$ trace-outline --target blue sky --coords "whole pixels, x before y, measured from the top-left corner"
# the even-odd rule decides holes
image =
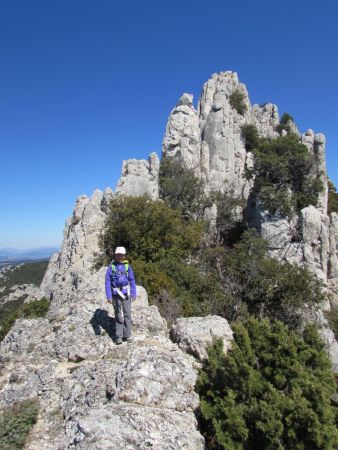
[[[159,154],[168,115],[182,93],[194,93],[196,103],[203,84],[215,71],[237,70],[240,80],[247,85],[252,103],[274,102],[279,107],[280,113],[287,111],[293,116],[301,131],[311,128],[326,134],[328,174],[338,186],[338,133],[337,129],[338,79],[338,3],[332,0],[315,1],[309,0],[274,2],[270,0],[175,1],[52,0],[0,0],[0,50],[1,59],[0,82],[0,189],[1,195],[0,246],[23,248],[60,244],[65,220],[71,213],[76,197],[84,193],[89,195],[97,188],[114,187],[120,175],[122,159],[145,158],[154,150]]]

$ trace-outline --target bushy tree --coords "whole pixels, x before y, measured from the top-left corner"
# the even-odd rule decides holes
[[[124,245],[127,249],[129,258],[133,266],[137,282],[145,287],[148,291],[150,303],[158,305],[161,311],[169,322],[179,315],[201,315],[204,293],[210,280],[201,273],[200,268],[195,266],[204,238],[204,222],[183,216],[181,209],[173,209],[164,202],[151,200],[146,197],[121,197],[112,198],[103,232],[99,240],[101,248],[106,254],[99,264],[108,264],[113,257],[114,248],[118,245]]]
[[[247,151],[251,151],[258,147],[260,140],[259,136],[258,131],[255,125],[251,124],[243,124],[245,125],[241,126],[241,131],[242,135],[245,140],[245,148]]]
[[[213,309],[218,314],[231,321],[241,319],[245,319],[248,314],[253,315],[261,319],[266,318],[277,318],[293,328],[298,328],[301,323],[304,308],[311,311],[316,311],[324,298],[319,280],[305,269],[286,263],[282,263],[275,259],[271,258],[267,255],[267,243],[252,230],[245,231],[240,241],[231,249],[227,250],[221,247],[208,250],[205,256],[205,270],[218,287],[217,292],[222,292],[223,296],[219,295],[215,298],[211,298]]]
[[[46,298],[42,298],[42,299],[31,301],[27,303],[24,303],[21,308],[21,314],[23,318],[27,318],[28,319],[32,318],[45,317],[49,309],[50,303]]]
[[[328,321],[328,324],[330,328],[333,332],[335,336],[336,340],[338,340],[338,307],[334,305],[330,310],[325,312],[325,316]]]
[[[291,331],[281,322],[260,321],[251,318],[244,324],[238,324],[233,327],[234,341],[232,348],[225,357],[221,340],[216,341],[208,350],[209,357],[199,374],[197,388],[201,401],[200,406],[201,416],[200,425],[209,449],[244,450],[264,449],[269,450],[298,450],[319,449],[332,450],[338,447],[338,436],[335,421],[337,414],[336,409],[331,404],[331,398],[335,391],[335,383],[330,368],[330,363],[314,326],[307,327],[302,337]]]
[[[195,219],[202,219],[206,208],[211,206],[211,201],[205,194],[205,184],[203,180],[197,177],[191,169],[187,170],[179,160],[174,158],[164,157],[161,161],[160,167],[159,186],[160,198],[163,200],[172,208],[181,210],[184,217],[191,217]]]
[[[306,146],[299,142],[298,136],[290,135],[271,140],[265,139],[260,139],[259,145],[254,151],[254,167],[249,175],[254,177],[254,194],[259,197],[262,202],[264,207],[271,213],[290,217],[295,212],[311,204],[316,205],[319,193],[323,188],[321,181],[317,178],[313,178],[311,174],[314,162],[313,156],[309,154]]]
[[[189,257],[194,250],[198,248],[203,235],[204,223],[182,218],[181,212],[171,208],[161,201],[154,201],[145,196],[137,197],[119,196],[111,200],[104,229],[99,241],[100,246],[106,255],[102,263],[108,263],[112,260],[115,247],[123,244],[127,249],[130,258],[148,262],[156,262],[166,257],[173,256],[179,260]]]
[[[227,191],[221,192],[213,193],[213,201],[217,208],[216,222],[215,220],[217,234],[216,243],[217,243],[223,246],[231,246],[239,240],[244,230],[244,224],[242,216],[238,219],[234,213],[235,209],[239,207],[243,211],[247,202],[242,198],[241,194],[235,194],[235,190],[230,187]]]
[[[284,113],[280,119],[279,123],[276,128],[276,131],[280,133],[284,130],[289,134],[291,133],[290,122],[294,122],[294,120],[292,116],[288,113]]]
[[[236,110],[239,114],[244,115],[247,109],[247,107],[244,101],[245,97],[244,93],[237,89],[229,96],[229,101],[232,108]]]
[[[138,284],[146,287],[148,295],[152,300],[164,291],[173,293],[177,293],[177,285],[171,276],[167,274],[165,270],[158,263],[144,261],[139,259],[133,259],[133,270],[137,276],[137,280]]]
[[[30,319],[32,318],[45,317],[48,311],[50,304],[50,302],[45,298],[34,300],[28,303],[24,303],[24,297],[12,302],[9,302],[10,309],[4,309],[3,312],[4,313],[0,321],[1,328],[0,329],[0,341],[3,340],[14,324],[17,319],[24,318]]]

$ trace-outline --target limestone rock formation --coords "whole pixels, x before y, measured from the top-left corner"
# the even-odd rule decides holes
[[[163,141],[163,156],[174,157],[178,158],[185,169],[192,170],[198,174],[200,173],[200,157],[201,139],[199,125],[199,119],[196,111],[193,105],[193,96],[190,94],[183,94],[169,116]]]
[[[241,126],[246,123],[254,123],[262,136],[275,137],[279,134],[273,130],[279,121],[278,111],[276,105],[268,104],[261,107],[257,105],[251,106],[245,85],[239,82],[237,74],[229,71],[213,75],[204,85],[199,100],[197,110],[193,106],[191,94],[183,94],[177,105],[172,111],[169,117],[163,142],[162,156],[178,157],[187,170],[192,170],[206,180],[207,191],[232,191],[234,196],[243,196],[247,199],[250,188],[250,183],[244,179],[243,175],[246,164],[250,164],[251,155],[246,152],[244,143],[241,134]],[[242,116],[231,105],[230,96],[238,91],[243,94],[246,111]]]
[[[133,312],[134,342],[117,346],[113,343],[115,323],[106,307],[96,306],[84,300],[75,307],[71,307],[66,316],[53,319],[18,320],[1,344],[0,407],[4,408],[24,399],[38,399],[40,406],[40,417],[30,436],[27,447],[50,450],[73,448],[83,449],[96,448],[115,448],[121,450],[128,448],[147,448],[170,449],[185,448],[204,449],[203,437],[198,432],[194,411],[198,405],[198,396],[193,390],[196,377],[192,358],[185,354],[167,338],[166,322],[158,315],[157,308],[139,305]]]
[[[72,217],[67,219],[64,230],[64,239],[60,252],[52,256],[40,289],[40,297],[45,297],[52,300],[51,309],[57,314],[62,314],[62,308],[75,303],[84,297],[90,298],[96,302],[105,296],[102,284],[104,273],[93,269],[97,257],[100,253],[98,238],[102,230],[106,216],[108,203],[114,194],[109,188],[103,193],[97,189],[89,199],[85,194],[77,199]]]
[[[240,128],[245,124],[252,124],[256,126],[259,133],[262,137],[275,138],[279,135],[275,130],[279,122],[278,106],[269,103],[251,106],[245,85],[239,82],[237,73],[228,71],[215,74],[204,84],[196,111],[192,103],[192,96],[188,94],[183,95],[169,117],[162,150],[163,156],[179,157],[187,169],[193,169],[195,173],[205,179],[208,191],[227,192],[237,198],[249,199],[247,219],[251,226],[255,226],[269,243],[271,256],[306,267],[322,280],[329,291],[331,304],[338,304],[338,283],[337,270],[338,264],[336,244],[337,240],[336,217],[327,215],[327,206],[328,194],[325,153],[325,136],[310,129],[302,135],[293,121],[288,123],[291,131],[298,136],[314,159],[313,176],[322,182],[324,189],[319,195],[317,204],[304,209],[299,216],[289,221],[279,217],[273,217],[261,208],[259,201],[255,200],[255,205],[251,204],[249,196],[252,185],[243,176],[246,167],[252,166],[252,154],[246,151]],[[241,92],[246,111],[240,115],[231,105],[231,95],[235,92]],[[326,309],[331,307],[327,304]]]
[[[116,194],[121,194],[135,196],[148,195],[151,199],[156,200],[158,197],[158,189],[159,167],[160,164],[159,159],[156,153],[150,153],[148,161],[132,159],[123,161],[122,171],[122,175],[118,182],[115,190]]]
[[[244,103],[249,110],[250,104],[247,92],[245,86],[238,81],[237,74],[232,72],[225,72],[220,74],[215,74],[204,86],[200,97],[198,106],[200,125],[200,131],[204,147],[204,153],[208,148],[209,158],[209,171],[207,175],[208,184],[211,191],[225,190],[228,186],[233,187],[235,196],[240,194],[248,196],[249,184],[242,176],[245,167],[246,153],[243,142],[241,138],[240,126],[243,125],[245,120],[243,116],[233,109],[230,103],[230,95],[239,90],[244,96]]]

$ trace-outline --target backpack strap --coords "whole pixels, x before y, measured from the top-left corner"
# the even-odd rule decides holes
[[[126,261],[123,261],[123,263],[125,267],[125,271],[128,276],[129,266],[129,264],[128,260],[124,260]],[[111,265],[112,271],[112,273],[115,274],[116,272],[116,266],[113,261]]]

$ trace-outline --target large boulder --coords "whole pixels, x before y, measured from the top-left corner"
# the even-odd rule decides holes
[[[172,340],[177,343],[180,348],[189,354],[191,354],[200,360],[207,358],[207,348],[212,342],[214,338],[221,338],[223,342],[224,352],[226,353],[230,346],[233,339],[233,334],[226,319],[216,316],[209,316],[203,317],[198,317],[178,318],[176,322],[172,327],[170,332]]]

